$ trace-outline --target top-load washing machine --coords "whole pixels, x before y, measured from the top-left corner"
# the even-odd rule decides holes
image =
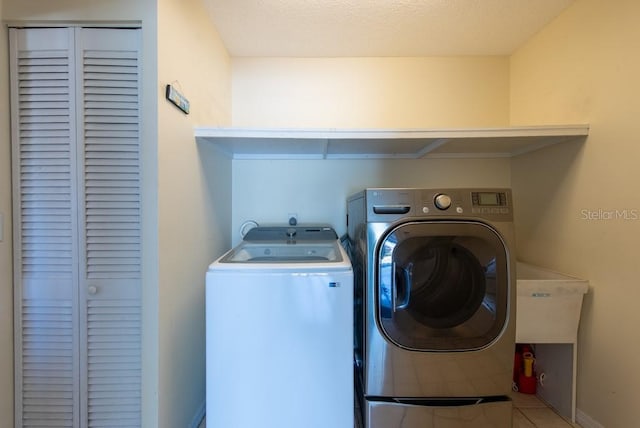
[[[354,195],[347,201],[348,229],[354,273],[355,301],[355,349],[356,370],[363,421],[366,428],[484,427],[501,428],[510,427],[512,422],[511,392],[515,333],[515,265],[512,203],[510,189],[375,189],[371,188]]]
[[[206,277],[206,421],[208,427],[232,428],[352,428],[354,419],[353,402],[353,273],[349,258],[337,239],[335,231],[328,227],[254,227],[245,236],[243,242],[210,265]]]

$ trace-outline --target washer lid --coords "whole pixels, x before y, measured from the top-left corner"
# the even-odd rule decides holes
[[[339,246],[337,239],[332,241],[291,243],[283,242],[249,242],[245,241],[229,252],[220,260],[220,263],[303,263],[307,264],[312,263],[338,263],[344,261]]]

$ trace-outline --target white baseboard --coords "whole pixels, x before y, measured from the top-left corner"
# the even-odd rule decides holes
[[[576,413],[576,422],[583,428],[604,428],[604,426],[599,423],[581,410],[577,408]]]
[[[191,423],[189,424],[189,428],[198,428],[205,417],[206,409],[206,401],[202,402],[193,418],[192,419]]]

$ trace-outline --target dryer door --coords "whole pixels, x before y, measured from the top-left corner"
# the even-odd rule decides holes
[[[404,223],[391,230],[382,240],[377,253],[377,276],[378,318],[384,334],[393,342],[402,347],[414,350],[435,351],[448,351],[480,349],[490,344],[499,337],[507,321],[509,288],[508,255],[502,238],[494,228],[481,222],[465,221],[426,221]]]

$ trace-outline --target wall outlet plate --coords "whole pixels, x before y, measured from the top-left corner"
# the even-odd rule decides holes
[[[175,89],[171,84],[167,84],[165,94],[167,99],[186,114],[189,114],[190,104],[187,98]]]

